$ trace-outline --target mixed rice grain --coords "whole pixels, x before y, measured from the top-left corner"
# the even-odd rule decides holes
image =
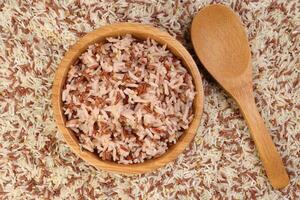
[[[165,153],[169,146],[175,143],[189,125],[193,118],[193,111],[192,106],[195,94],[195,90],[191,76],[179,60],[167,48],[150,39],[142,41],[134,38],[130,35],[107,38],[105,42],[93,44],[80,57],[69,70],[65,86],[62,94],[63,108],[67,120],[66,126],[73,130],[79,139],[81,147],[97,154],[103,159],[125,164],[140,163],[145,160],[157,157]]]

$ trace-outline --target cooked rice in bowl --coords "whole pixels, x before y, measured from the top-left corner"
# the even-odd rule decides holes
[[[97,153],[102,160],[107,160],[125,164],[140,163],[148,159],[157,157],[165,153],[170,145],[175,144],[178,139],[188,127],[193,118],[193,102],[195,94],[195,88],[193,84],[192,77],[176,56],[171,53],[166,47],[159,44],[152,39],[142,40],[135,39],[130,35],[107,38],[104,42],[91,45],[70,68],[62,95],[63,108],[66,119],[66,126],[73,130],[79,139],[81,147],[89,151]]]

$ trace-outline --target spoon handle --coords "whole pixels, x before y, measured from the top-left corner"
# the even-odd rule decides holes
[[[251,135],[255,143],[256,147],[258,151],[267,175],[269,179],[272,186],[276,189],[284,188],[289,182],[289,178],[286,171],[281,158],[264,123],[264,122],[258,111],[255,103],[253,94],[251,89],[249,93],[244,90],[239,90],[239,92],[234,93],[233,96],[236,100],[250,129]]]

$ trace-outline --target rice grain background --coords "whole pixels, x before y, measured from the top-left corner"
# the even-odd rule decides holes
[[[203,118],[197,135],[189,149],[174,162],[154,172],[136,176],[125,176],[98,170],[88,165],[72,153],[56,128],[51,109],[51,90],[55,69],[65,53],[76,40],[87,32],[104,25],[119,21],[131,21],[151,24],[164,30],[175,36],[191,50],[189,31],[192,18],[199,8],[216,1],[201,0],[174,1],[168,0],[150,1],[36,1],[9,0],[0,2],[0,179],[0,199],[157,199],[300,199],[300,45],[300,2],[296,0],[260,1],[224,1],[223,3],[232,7],[241,17],[247,29],[252,52],[254,88],[257,105],[271,133],[273,140],[282,156],[291,180],[288,187],[280,191],[272,189],[266,177],[245,123],[235,103],[212,79],[199,65],[204,80],[205,102]]]

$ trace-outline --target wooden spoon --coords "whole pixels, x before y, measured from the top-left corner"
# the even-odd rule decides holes
[[[223,5],[210,5],[199,12],[192,21],[191,34],[192,42],[196,53],[204,66],[217,81],[237,102],[248,124],[252,136],[267,174],[272,186],[277,189],[285,187],[290,181],[279,154],[276,149],[265,125],[256,107],[253,94],[252,83],[252,78],[251,55],[246,34],[241,21],[237,15],[229,8]]]

